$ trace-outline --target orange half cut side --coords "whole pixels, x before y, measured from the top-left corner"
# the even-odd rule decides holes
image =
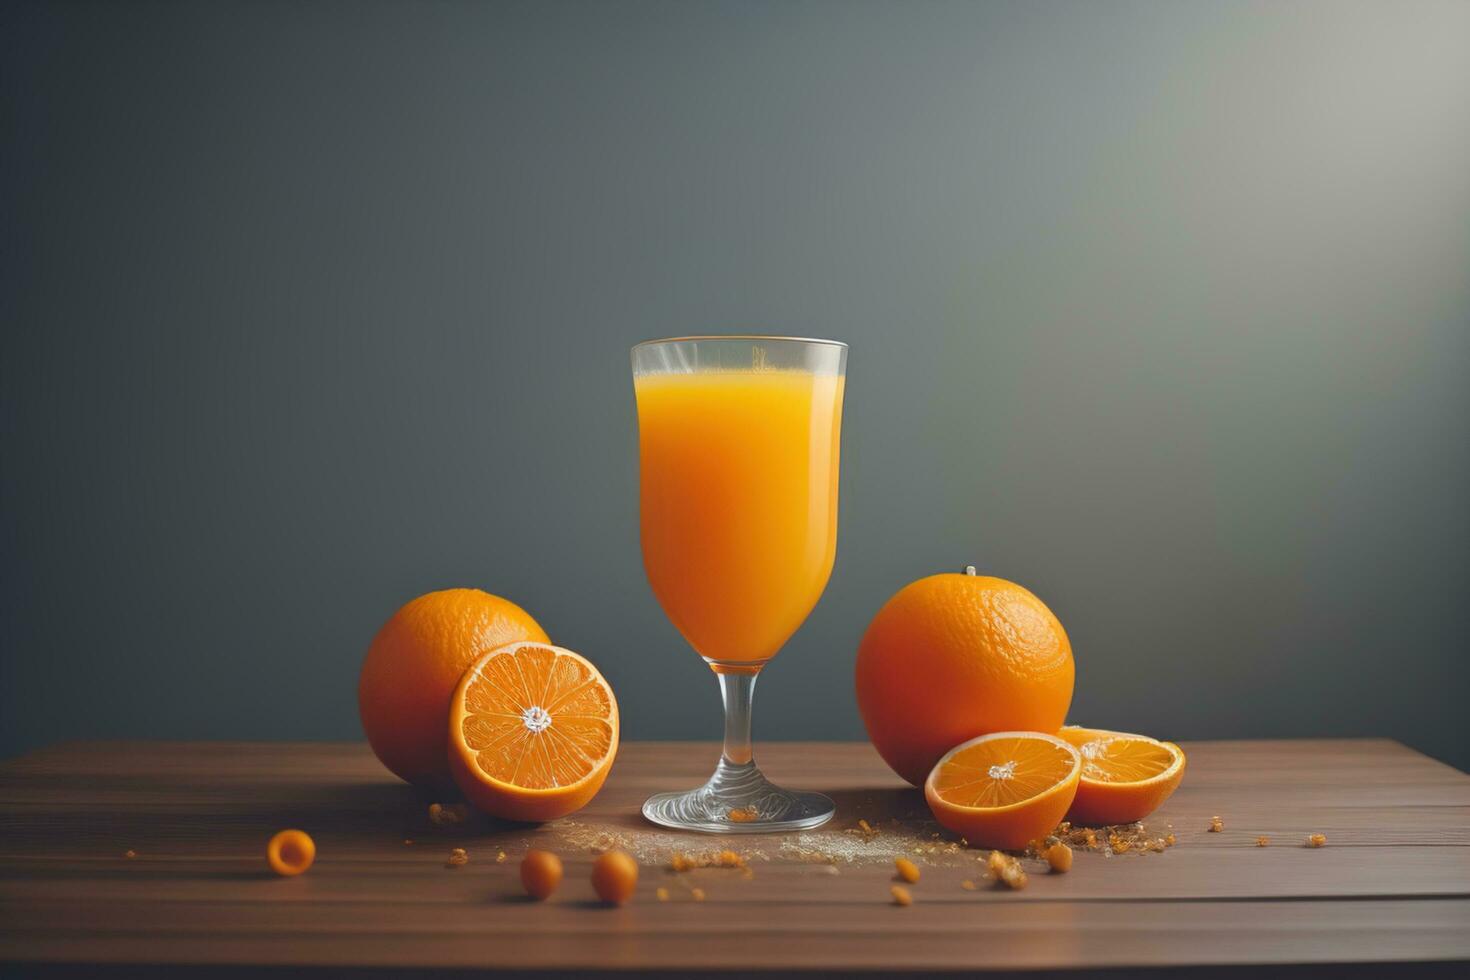
[[[1185,754],[1177,745],[1136,734],[1068,726],[1057,734],[1079,750],[1083,763],[1080,786],[1068,817],[1075,824],[1095,826],[1129,823],[1141,820],[1158,808],[1181,784],[1186,764]]]
[[[936,764],[925,783],[925,795],[938,823],[978,846],[1011,850],[1023,849],[1030,841],[1043,839],[1062,820],[1078,788],[1082,758],[1071,744],[1055,736],[1034,732],[1001,732],[975,738],[949,751]]]
[[[594,665],[573,651],[529,640],[498,648],[480,657],[465,671],[451,703],[449,726],[451,771],[465,796],[483,811],[505,819],[544,821],[572,812],[588,802],[605,781],[617,750],[619,735],[618,709],[612,689]]]

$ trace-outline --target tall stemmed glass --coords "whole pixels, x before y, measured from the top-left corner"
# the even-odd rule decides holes
[[[723,756],[708,784],[688,792],[656,794],[644,803],[643,814],[654,823],[677,828],[734,833],[812,828],[830,820],[835,805],[823,794],[785,790],[767,781],[754,762],[751,747],[751,699],[758,673],[809,615],[830,577],[836,547],[840,432],[847,346],[839,342],[763,336],[715,336],[648,341],[633,348],[632,361],[640,431],[641,535],[644,564],[652,589],[670,620],[718,677],[725,707]]]

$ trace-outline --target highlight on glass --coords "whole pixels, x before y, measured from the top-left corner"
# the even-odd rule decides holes
[[[657,794],[645,802],[642,813],[653,822],[674,828],[733,833],[813,828],[832,818],[835,804],[821,793],[790,791],[768,782],[755,763],[751,746],[751,699],[759,672],[806,619],[828,583],[836,549],[840,437],[847,345],[834,341],[762,336],[711,336],[649,341],[632,348],[632,363],[639,424],[641,544],[647,578],[666,615],[718,678],[725,718],[723,753],[709,782],[693,790]]]

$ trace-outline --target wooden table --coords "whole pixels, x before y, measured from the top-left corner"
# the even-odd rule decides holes
[[[1171,824],[1178,843],[1162,854],[1078,854],[1072,873],[1052,876],[1033,864],[1029,887],[1016,893],[989,885],[975,854],[932,839],[921,795],[901,785],[865,743],[785,743],[760,746],[761,762],[773,779],[829,792],[840,803],[837,821],[811,838],[660,836],[638,816],[638,803],[652,791],[695,784],[710,768],[718,749],[705,743],[626,743],[605,789],[587,811],[538,829],[476,820],[452,827],[431,824],[425,799],[387,774],[361,744],[175,743],[70,743],[0,764],[0,962],[26,976],[147,965],[148,969],[259,966],[655,971],[885,972],[1200,967],[1394,963],[1394,972],[1458,972],[1470,949],[1470,777],[1391,741],[1186,742],[1190,768],[1181,790],[1148,823],[1151,832]],[[595,836],[604,831],[648,850],[635,902],[617,909],[597,905],[587,880]],[[524,900],[517,882],[519,857],[531,843],[561,852],[568,870],[562,890],[546,905]],[[309,830],[320,848],[314,869],[295,879],[266,873],[262,848],[273,831],[292,826]],[[696,853],[726,845],[749,858],[750,870],[710,868],[680,874],[667,869],[668,842]],[[917,847],[924,872],[910,908],[891,904],[892,854]],[[471,863],[447,869],[450,848],[465,847]],[[1313,831],[1329,838],[1321,850],[1302,846]],[[808,863],[835,848],[837,864]],[[855,829],[859,817],[878,829],[871,837]],[[1226,829],[1205,831],[1217,813]]]

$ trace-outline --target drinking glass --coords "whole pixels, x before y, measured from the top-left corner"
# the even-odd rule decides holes
[[[712,778],[696,790],[655,795],[645,802],[642,813],[652,822],[676,828],[732,833],[802,829],[820,826],[832,817],[835,804],[823,794],[789,791],[769,782],[754,763],[751,746],[751,700],[758,673],[809,615],[829,580],[836,548],[840,430],[847,346],[835,341],[759,336],[710,336],[649,341],[632,348],[632,361],[640,434],[641,540],[646,576],[666,615],[717,676],[725,709],[724,750]]]

